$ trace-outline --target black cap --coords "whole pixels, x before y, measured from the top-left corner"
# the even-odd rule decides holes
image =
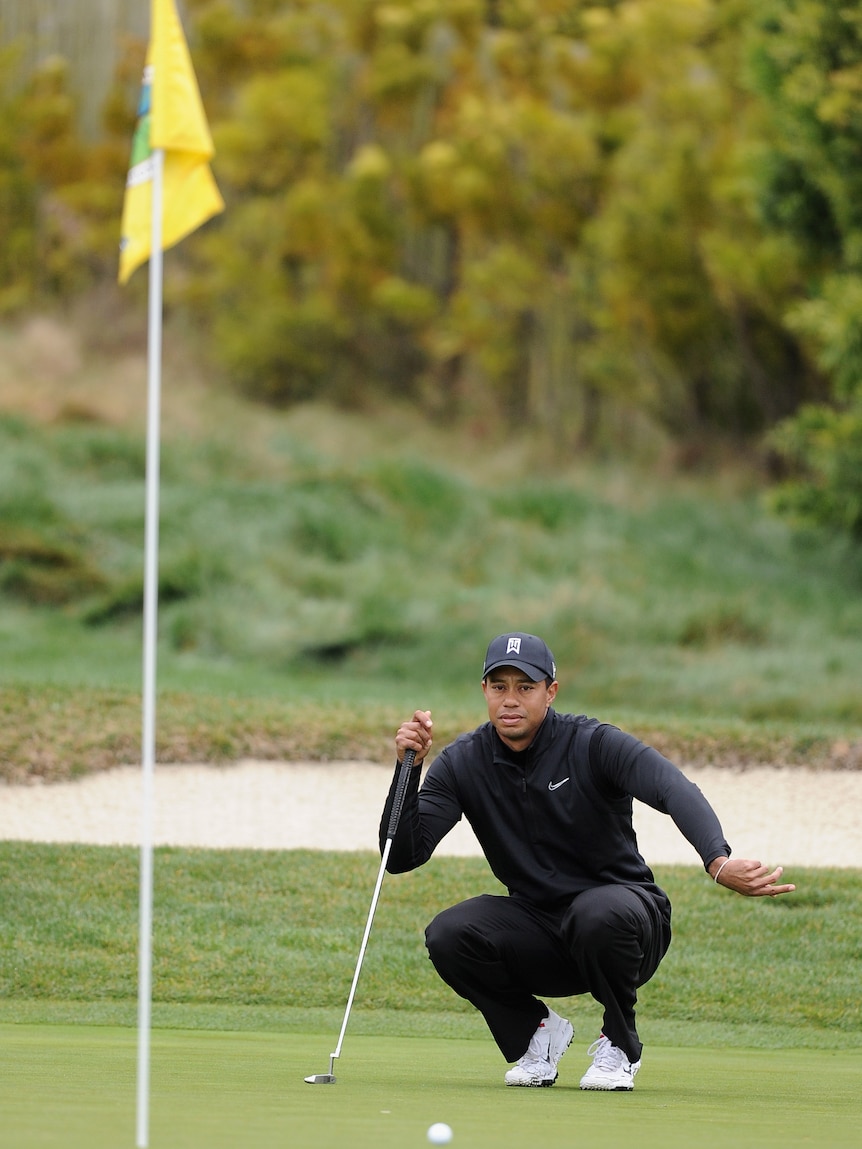
[[[504,666],[514,667],[524,672],[534,681],[548,679],[552,681],[556,679],[556,666],[552,653],[544,641],[539,637],[521,632],[514,632],[497,636],[489,645],[485,659],[482,678],[484,680],[490,672]]]

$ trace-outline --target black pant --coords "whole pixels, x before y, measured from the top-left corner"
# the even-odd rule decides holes
[[[670,905],[629,886],[607,885],[584,891],[563,909],[549,912],[516,897],[484,895],[462,902],[440,913],[426,928],[426,943],[431,960],[443,980],[482,1013],[506,1061],[520,1059],[547,1008],[535,995],[568,996],[589,992],[604,1008],[603,1033],[634,1062],[640,1059],[642,1047],[635,1026],[636,989],[652,977],[670,943]]]

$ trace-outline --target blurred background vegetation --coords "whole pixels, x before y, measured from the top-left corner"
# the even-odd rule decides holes
[[[647,451],[660,434],[694,457],[722,439],[764,450],[765,432],[773,465],[808,467],[820,482],[786,492],[786,504],[862,534],[859,473],[862,269],[862,16],[840,0],[631,0],[603,5],[565,0],[180,0],[217,148],[215,171],[229,208],[174,259],[169,305],[183,308],[205,335],[213,367],[247,393],[278,405],[321,396],[344,405],[394,393],[439,423],[475,422],[547,432],[550,450]],[[142,3],[0,3],[3,167],[0,307],[5,315],[108,287],[116,274],[117,227],[143,53]]]
[[[228,209],[170,254],[166,278],[166,408],[161,602],[169,687],[217,690],[218,667],[241,666],[247,691],[310,675],[355,696],[375,677],[472,683],[487,634],[514,625],[547,633],[585,704],[609,706],[622,717],[712,714],[716,720],[858,727],[862,431],[862,11],[839,0],[636,0],[178,0],[217,148],[213,169]],[[120,0],[0,0],[0,416],[0,570],[7,681],[133,687],[141,592],[143,438],[140,417],[146,271],[116,287],[119,221],[147,31],[148,5]]]

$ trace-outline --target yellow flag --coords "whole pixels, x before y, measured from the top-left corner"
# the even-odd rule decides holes
[[[151,0],[151,37],[145,67],[125,197],[121,230],[119,282],[125,284],[135,269],[151,257],[153,149],[164,149],[162,232],[162,250],[171,247],[225,207],[209,167],[214,150],[190,56],[174,0]]]

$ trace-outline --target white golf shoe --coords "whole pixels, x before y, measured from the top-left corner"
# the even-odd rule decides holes
[[[569,1021],[549,1009],[549,1014],[539,1025],[531,1039],[527,1051],[505,1075],[506,1086],[544,1087],[552,1086],[557,1078],[557,1065],[571,1042],[573,1035],[573,1028]]]
[[[633,1089],[634,1079],[641,1065],[640,1060],[632,1063],[622,1049],[614,1045],[603,1033],[588,1049],[588,1054],[593,1056],[593,1063],[581,1079],[579,1087],[583,1090],[630,1091]]]

